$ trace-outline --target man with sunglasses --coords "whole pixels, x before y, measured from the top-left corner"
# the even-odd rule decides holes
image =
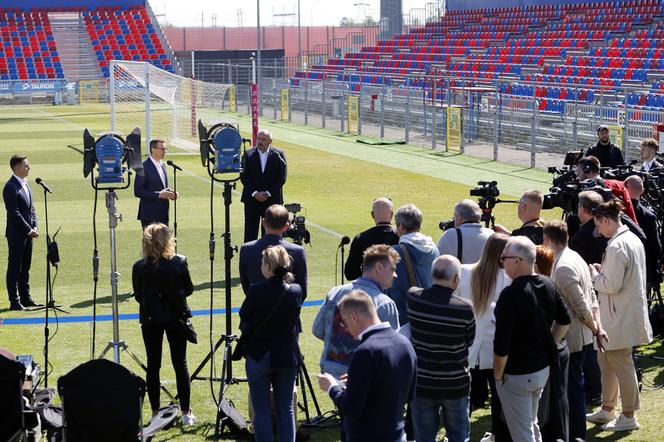
[[[140,199],[137,218],[141,223],[143,229],[153,222],[162,223],[168,226],[169,218],[169,200],[174,200],[178,198],[178,194],[168,187],[168,179],[164,159],[166,151],[165,141],[160,139],[154,139],[149,142],[150,155],[143,163],[144,175],[137,174],[134,183],[134,193],[136,197]]]
[[[541,442],[542,438],[538,427],[538,404],[551,370],[555,370],[557,365],[557,343],[563,339],[571,321],[568,312],[553,283],[549,278],[535,273],[534,269],[536,253],[535,245],[528,238],[517,236],[508,241],[500,259],[508,276],[514,281],[503,290],[496,305],[495,312],[496,325],[494,343],[494,374],[497,390],[512,439]]]

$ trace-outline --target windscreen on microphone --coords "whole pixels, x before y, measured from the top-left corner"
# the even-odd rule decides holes
[[[350,238],[347,236],[343,236],[341,240],[340,246],[341,245],[345,245],[350,243]]]
[[[41,184],[42,183],[42,179],[39,177],[38,176],[35,180],[35,181],[37,184]]]

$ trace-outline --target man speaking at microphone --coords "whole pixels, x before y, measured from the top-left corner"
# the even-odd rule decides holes
[[[38,305],[30,297],[29,274],[31,263],[33,245],[32,240],[39,236],[36,213],[33,202],[33,195],[26,179],[30,170],[30,166],[26,156],[18,155],[13,155],[10,160],[10,167],[13,173],[12,177],[8,180],[3,189],[3,198],[7,214],[6,230],[5,234],[8,244],[8,263],[6,277],[6,284],[11,310],[25,311],[25,307],[30,307]]]
[[[136,197],[140,199],[137,219],[140,220],[143,230],[150,224],[156,222],[168,225],[169,221],[169,200],[174,200],[178,198],[178,194],[168,186],[168,179],[165,165],[163,160],[165,156],[166,149],[164,140],[156,139],[152,139],[149,145],[150,154],[143,164],[144,175],[137,174],[134,183],[134,193]]]
[[[256,147],[250,149],[242,156],[242,170],[241,179],[243,188],[241,200],[244,204],[245,223],[244,228],[244,243],[258,239],[258,232],[261,218],[272,204],[283,204],[283,194],[282,189],[287,177],[287,165],[284,152],[272,146],[272,138],[269,130],[260,130],[257,135]]]

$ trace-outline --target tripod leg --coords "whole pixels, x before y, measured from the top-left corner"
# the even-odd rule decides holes
[[[221,338],[226,341],[224,346],[223,357],[222,374],[219,388],[218,405],[217,413],[216,418],[214,438],[219,438],[225,424],[223,421],[223,417],[222,402],[225,390],[226,382],[226,372],[227,368],[228,358],[230,358],[230,341],[227,341],[224,336]]]
[[[195,380],[204,380],[208,378],[200,377],[197,375],[203,370],[206,365],[212,358],[221,345],[224,343],[224,337],[222,336],[216,343],[212,351],[208,353],[191,375],[190,377],[192,381]]]
[[[312,383],[307,371],[306,366],[303,361],[301,368],[302,373],[305,380],[315,408],[317,415],[320,416],[322,415],[315,393]]]
[[[305,414],[305,422],[310,423],[310,415],[309,410],[306,390],[306,386],[301,368],[299,368],[297,377],[298,379],[298,384],[300,387],[302,398],[302,405],[298,404]]]

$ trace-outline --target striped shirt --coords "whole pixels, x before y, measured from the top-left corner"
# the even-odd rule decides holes
[[[470,376],[468,360],[468,349],[472,345],[475,334],[475,320],[471,302],[453,295],[453,290],[442,286],[434,285],[429,289],[411,289],[408,294],[407,302],[411,333],[411,341],[417,354],[417,372],[416,397],[428,399],[457,399],[469,395],[470,383]]]

